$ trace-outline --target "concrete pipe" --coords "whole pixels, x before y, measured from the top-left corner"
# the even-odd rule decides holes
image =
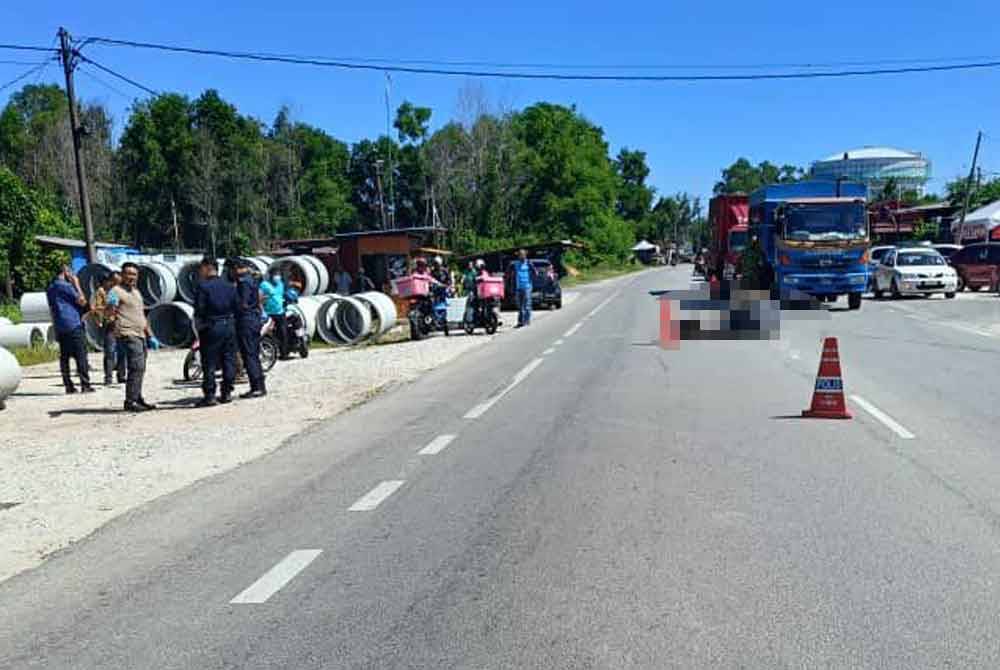
[[[302,284],[301,296],[310,296],[317,295],[320,282],[319,272],[315,265],[302,256],[290,256],[277,259],[272,263],[269,269],[277,269],[282,275],[286,284],[294,280]]]
[[[82,289],[88,302],[106,277],[112,273],[121,270],[120,266],[101,263],[92,263],[84,266],[78,274]]]
[[[358,343],[370,335],[372,325],[371,312],[368,306],[354,297],[345,297],[336,298],[337,306],[333,313],[331,321],[338,338],[345,344],[353,345]]]
[[[193,303],[195,298],[195,291],[200,278],[199,273],[200,261],[189,261],[180,266],[176,274],[177,293],[180,300],[189,303]]]
[[[183,302],[164,303],[152,308],[147,315],[147,320],[151,331],[164,346],[181,348],[190,346],[195,339],[194,322],[194,310],[192,306]]]
[[[300,298],[297,304],[289,305],[287,311],[298,313],[301,317],[306,329],[307,334],[311,339],[316,337],[318,326],[318,316],[323,304],[331,300],[333,296],[325,294],[320,296],[308,296]]]
[[[22,316],[22,323],[46,323],[51,322],[52,318],[48,307],[47,296],[45,292],[23,293],[20,302],[20,309]]]
[[[5,349],[0,347],[0,410],[4,409],[6,399],[12,395],[18,387],[22,379],[22,369],[15,356]]]
[[[148,308],[165,303],[173,302],[177,296],[177,273],[180,268],[161,261],[147,261],[139,264],[138,288],[143,298],[143,302]]]
[[[54,338],[54,331],[49,324],[32,323],[4,326],[0,326],[0,347],[11,348],[23,348],[40,347],[51,343]]]
[[[362,301],[370,307],[374,321],[372,328],[373,337],[378,337],[386,333],[395,326],[397,319],[396,307],[391,298],[384,293],[374,291],[357,294],[352,296],[356,300]]]
[[[333,322],[340,300],[344,297],[336,294],[328,294],[327,299],[321,303],[316,315],[317,327],[317,334],[325,343],[333,345],[342,345],[347,343],[342,340],[337,332]]]
[[[266,275],[269,265],[274,260],[267,257],[263,257],[255,256],[253,257],[244,257],[243,260],[250,264],[256,273],[262,275]]]
[[[318,295],[325,294],[330,288],[330,278],[328,270],[326,266],[320,259],[315,256],[309,255],[300,256],[307,262],[312,264],[316,270],[319,280],[317,290],[313,295]]]

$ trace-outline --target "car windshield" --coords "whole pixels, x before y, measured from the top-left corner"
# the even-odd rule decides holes
[[[729,246],[731,251],[740,251],[746,248],[748,241],[748,232],[744,231],[732,231],[729,236]]]
[[[871,252],[871,259],[874,261],[881,261],[885,256],[891,249],[891,247],[882,248],[876,249]]]
[[[917,252],[903,252],[897,255],[897,266],[917,266],[940,265],[945,265],[945,260],[939,253]]]
[[[859,203],[847,204],[822,204],[790,205],[786,212],[784,230],[786,239],[800,241],[833,241],[867,238],[867,230],[864,207]]]

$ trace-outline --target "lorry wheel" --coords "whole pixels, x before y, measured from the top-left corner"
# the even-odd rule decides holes
[[[862,300],[862,293],[851,293],[848,297],[848,304],[850,310],[858,310],[861,308]]]

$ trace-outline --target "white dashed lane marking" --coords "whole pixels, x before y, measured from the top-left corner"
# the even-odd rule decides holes
[[[518,372],[510,384],[496,395],[471,409],[464,416],[465,419],[477,419],[487,412],[487,411],[520,383],[543,362],[543,358],[536,358]]]
[[[438,436],[417,453],[421,455],[436,455],[446,448],[457,436],[448,434]]]
[[[250,586],[231,600],[231,604],[260,604],[265,602],[303,570],[322,553],[321,550],[315,549],[293,551]]]
[[[556,350],[552,347],[551,347],[543,351],[543,355],[548,355],[554,352]]]
[[[581,327],[583,323],[577,323],[564,333],[563,337],[566,338],[570,337],[578,331]]]
[[[914,439],[915,435],[909,431],[890,416],[859,395],[851,395],[852,401],[903,439]]]
[[[349,509],[349,511],[359,512],[372,511],[376,509],[381,503],[389,497],[405,483],[403,480],[388,480],[382,482],[354,503]]]

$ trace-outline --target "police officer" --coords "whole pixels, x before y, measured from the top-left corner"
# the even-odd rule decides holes
[[[205,396],[197,403],[197,407],[208,407],[231,402],[235,379],[236,330],[235,323],[238,310],[238,301],[236,285],[220,277],[216,260],[206,256],[200,263],[200,281],[196,289],[194,312],[199,339],[203,378],[202,389]],[[215,396],[216,388],[215,373],[221,365],[222,372],[221,392],[217,402]]]
[[[239,352],[249,379],[250,390],[239,397],[243,398],[257,398],[267,395],[264,376],[260,360],[260,334],[262,319],[261,314],[258,283],[252,276],[248,265],[241,261],[236,264],[236,288],[238,300],[238,307],[236,319],[236,332]]]

